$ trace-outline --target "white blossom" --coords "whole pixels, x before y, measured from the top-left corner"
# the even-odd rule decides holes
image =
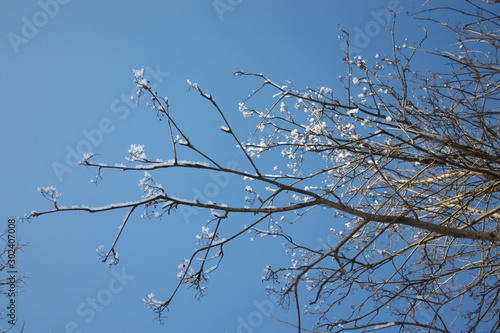
[[[147,158],[145,153],[145,149],[143,145],[137,145],[133,144],[129,147],[131,148],[128,151],[130,155],[131,156],[126,159],[131,162],[138,161],[147,161]]]
[[[350,110],[349,111],[348,109],[347,114],[351,116],[355,115],[359,112],[359,108],[355,108]]]

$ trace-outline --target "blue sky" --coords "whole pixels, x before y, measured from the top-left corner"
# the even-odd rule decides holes
[[[142,175],[106,173],[98,187],[89,182],[96,174],[95,170],[75,165],[75,156],[89,150],[99,154],[99,161],[124,163],[129,144],[144,144],[151,155],[165,158],[167,139],[165,127],[143,103],[137,106],[127,98],[134,93],[132,69],[145,68],[149,79],[160,94],[169,97],[172,108],[192,136],[209,149],[221,144],[213,153],[229,164],[234,158],[213,133],[220,124],[212,110],[194,91],[188,91],[187,79],[196,82],[216,99],[245,138],[250,128],[238,111],[238,103],[260,84],[257,80],[232,77],[236,70],[263,73],[278,83],[292,79],[297,87],[338,86],[338,76],[345,74],[337,24],[353,34],[355,47],[368,58],[388,50],[389,39],[378,22],[386,16],[383,8],[388,6],[401,12],[401,37],[418,38],[422,32],[403,13],[412,10],[417,1],[328,1],[320,0],[298,1],[283,0],[263,1],[234,0],[206,1],[111,1],[27,0],[0,2],[0,57],[4,66],[0,84],[2,169],[1,182],[4,192],[1,204],[2,224],[10,217],[51,208],[37,191],[39,186],[55,186],[62,193],[61,204],[101,205],[138,199],[141,193],[137,184]],[[52,333],[73,332],[263,332],[295,330],[261,314],[266,310],[281,319],[293,321],[293,313],[283,312],[266,294],[260,278],[270,253],[276,253],[275,263],[288,263],[280,244],[269,240],[243,241],[230,247],[222,268],[212,276],[207,295],[201,302],[194,300],[193,290],[182,290],[169,311],[166,326],[159,326],[140,300],[151,292],[166,297],[176,283],[177,265],[196,248],[195,236],[207,219],[200,214],[168,216],[160,220],[145,220],[136,215],[127,228],[119,247],[121,263],[110,269],[96,259],[95,249],[102,244],[109,247],[126,212],[113,212],[95,215],[80,213],[44,216],[17,227],[17,238],[29,244],[18,256],[19,270],[30,277],[18,298],[18,319],[26,325],[25,332]],[[179,175],[163,181],[181,196],[191,197],[210,190],[211,183],[218,186],[210,195],[212,200],[231,194],[232,184],[220,184],[208,175]],[[326,241],[327,222],[318,226],[320,232],[305,236],[312,244]]]

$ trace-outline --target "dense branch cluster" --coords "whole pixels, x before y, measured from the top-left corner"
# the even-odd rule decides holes
[[[198,237],[199,249],[179,265],[179,282],[166,301],[158,301],[152,293],[145,301],[160,317],[183,283],[196,289],[200,297],[204,294],[209,273],[216,269],[223,258],[225,245],[248,232],[284,239],[287,253],[294,259],[290,267],[267,267],[265,279],[272,282],[267,291],[278,296],[284,306],[291,305],[297,312],[297,328],[301,330],[301,315],[310,314],[318,316],[317,331],[363,330],[394,326],[407,330],[448,332],[457,324],[470,330],[500,330],[499,310],[500,173],[499,64],[499,16],[471,2],[476,14],[441,8],[420,12],[418,18],[451,29],[456,35],[455,51],[430,51],[423,49],[426,36],[413,45],[397,45],[394,26],[390,29],[394,43],[390,54],[377,56],[371,60],[345,53],[346,75],[340,77],[341,88],[298,89],[290,82],[283,86],[260,74],[237,72],[238,76],[253,77],[261,80],[261,86],[239,105],[241,113],[255,123],[255,131],[248,141],[241,140],[214,98],[193,82],[188,84],[215,109],[223,124],[220,128],[236,146],[248,165],[247,169],[224,167],[211,153],[199,148],[170,111],[168,99],[159,97],[144,78],[144,70],[133,71],[140,96],[151,96],[150,107],[165,121],[170,133],[171,156],[169,160],[149,159],[143,146],[131,145],[129,165],[93,163],[91,154],[84,156],[83,164],[97,168],[145,172],[140,184],[145,194],[139,201],[96,208],[58,206],[55,188],[40,189],[54,204],[54,209],[31,216],[76,209],[93,212],[117,209],[129,209],[119,234],[109,252],[99,251],[104,261],[119,262],[115,246],[133,211],[138,207],[145,206],[148,218],[174,213],[181,205],[211,210],[212,218]],[[246,200],[222,204],[177,198],[154,180],[154,174],[177,168],[223,173],[251,181],[243,190]],[[308,218],[319,209],[331,209],[330,231],[336,240],[317,248],[294,241],[293,226],[300,223],[316,227]],[[246,214],[254,219],[235,233],[223,236],[224,222],[236,214]],[[459,25],[444,24],[434,17],[442,11],[456,11],[466,22]],[[426,54],[447,64],[436,69],[425,69],[420,54]],[[255,98],[268,92],[273,94],[271,107],[251,106]],[[337,318],[335,308],[342,304],[352,308],[350,315]],[[184,150],[199,155],[200,162],[181,160]],[[344,40],[349,46],[349,35],[342,31]]]

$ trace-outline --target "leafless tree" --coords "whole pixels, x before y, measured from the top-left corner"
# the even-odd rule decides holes
[[[258,78],[262,84],[238,106],[248,122],[254,122],[255,131],[247,141],[242,139],[214,98],[195,83],[189,83],[219,116],[223,124],[220,128],[237,147],[248,167],[234,168],[225,166],[209,151],[199,148],[196,137],[188,136],[189,129],[178,122],[167,98],[160,98],[144,78],[143,70],[134,71],[139,96],[151,98],[150,105],[169,130],[171,160],[148,159],[143,146],[130,146],[130,165],[107,165],[95,162],[92,154],[84,155],[82,164],[97,168],[99,177],[104,169],[145,173],[140,185],[146,194],[138,201],[98,208],[79,207],[67,208],[58,206],[55,188],[41,188],[42,194],[54,203],[54,209],[33,214],[29,217],[64,211],[83,211],[96,212],[128,208],[124,224],[111,249],[102,253],[103,261],[117,262],[116,243],[135,209],[143,206],[152,215],[174,214],[180,206],[204,208],[213,214],[199,239],[201,246],[180,267],[179,282],[164,302],[149,294],[146,302],[160,318],[183,283],[203,294],[208,273],[217,268],[223,257],[225,245],[249,232],[284,240],[287,252],[294,258],[291,267],[267,267],[265,279],[274,283],[268,290],[297,312],[296,330],[305,330],[300,319],[306,314],[317,315],[317,331],[370,331],[393,326],[402,331],[448,332],[463,329],[469,331],[500,331],[500,267],[499,263],[500,215],[499,54],[499,19],[497,5],[476,1],[467,1],[470,10],[447,8],[424,9],[414,16],[425,25],[453,32],[455,37],[439,51],[425,49],[427,30],[422,30],[422,39],[411,45],[398,42],[396,16],[388,29],[393,42],[391,51],[371,61],[349,53],[349,33],[340,30],[347,46],[345,55],[346,73],[340,79],[343,89],[320,88],[297,89],[292,83],[278,84],[261,74],[237,72],[237,76]],[[198,172],[211,171],[247,180],[249,185],[241,187],[242,196],[224,204],[179,198],[173,189],[165,190],[152,176],[180,168]],[[305,224],[315,229],[312,216],[319,210],[330,210],[329,232],[336,237],[319,247],[298,241],[294,229]],[[224,235],[225,220],[244,214],[248,223],[232,234]],[[262,100],[270,90],[274,95],[269,107],[262,109]],[[183,157],[187,152],[198,155],[200,162],[184,161]],[[352,309],[346,317],[338,318],[336,308]],[[454,23],[443,23],[449,13],[461,19]]]

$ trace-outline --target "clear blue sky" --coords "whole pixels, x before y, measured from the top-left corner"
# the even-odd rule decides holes
[[[260,83],[252,79],[233,78],[232,73],[238,70],[263,73],[277,82],[293,80],[297,87],[338,86],[338,76],[345,74],[336,23],[354,34],[356,47],[367,57],[388,51],[389,40],[378,22],[385,17],[384,7],[391,6],[401,12],[402,37],[418,38],[420,31],[415,22],[409,22],[404,13],[412,10],[418,1],[386,0],[332,1],[251,0],[113,1],[26,0],[0,2],[0,56],[3,66],[0,85],[2,172],[2,228],[9,217],[50,208],[50,204],[36,191],[39,186],[55,186],[62,193],[61,204],[105,205],[111,202],[134,201],[141,195],[137,184],[141,174],[106,174],[99,186],[89,183],[96,170],[74,165],[74,153],[90,150],[99,154],[99,161],[123,163],[130,144],[144,144],[151,155],[165,158],[166,129],[143,104],[136,106],[127,99],[134,90],[132,70],[144,67],[159,93],[169,97],[173,108],[193,136],[202,142],[221,125],[207,104],[196,93],[187,91],[186,78],[191,80],[213,95],[246,137],[248,128],[238,110],[238,103]],[[266,240],[255,242],[243,241],[228,248],[223,267],[212,276],[207,295],[200,303],[193,299],[193,290],[183,290],[172,306],[165,326],[159,326],[140,300],[153,291],[160,299],[167,296],[177,281],[177,266],[196,246],[195,236],[206,221],[205,217],[167,216],[161,220],[141,220],[137,214],[129,224],[118,248],[121,256],[121,263],[110,270],[97,260],[95,249],[102,244],[109,247],[126,212],[111,212],[97,215],[73,213],[44,216],[17,227],[17,236],[29,245],[18,257],[20,271],[30,277],[18,298],[18,319],[26,325],[25,332],[48,333],[75,332],[282,332],[295,330],[262,315],[264,309],[281,319],[294,321],[294,315],[282,311],[269,299],[260,280],[268,258],[276,254],[275,262],[288,263],[281,245]],[[215,181],[205,176],[181,177],[163,180],[180,196],[190,197]],[[322,242],[329,227],[327,223],[310,236],[311,244]],[[230,162],[233,158],[220,149],[215,153]],[[231,185],[216,190],[231,194]]]

